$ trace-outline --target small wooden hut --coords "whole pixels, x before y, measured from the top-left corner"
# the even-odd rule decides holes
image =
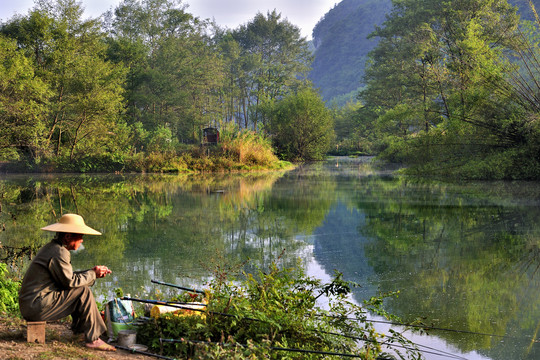
[[[208,127],[201,130],[203,131],[202,142],[203,145],[214,145],[218,143],[219,141],[219,130],[216,128],[212,127]]]

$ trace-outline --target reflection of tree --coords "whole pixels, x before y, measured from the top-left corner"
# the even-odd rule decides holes
[[[529,188],[529,193],[520,188],[518,194],[499,193],[505,184],[493,184],[492,188],[477,184],[458,186],[412,182],[388,179],[372,181],[355,195],[359,209],[365,213],[366,223],[359,231],[362,236],[372,239],[364,248],[370,264],[379,277],[379,282],[382,292],[401,290],[400,297],[390,302],[391,310],[409,321],[418,316],[427,316],[427,322],[441,327],[502,335],[509,334],[518,336],[531,335],[538,324],[540,309],[537,286],[531,289],[535,274],[534,267],[528,266],[529,272],[516,271],[515,264],[529,264],[530,236],[538,238],[537,220],[539,215],[537,206],[527,206],[538,192],[538,187]],[[497,338],[446,333],[440,334],[463,350],[487,349],[492,357],[497,351],[508,351],[508,346],[503,349]],[[526,339],[514,343],[525,349]],[[515,204],[520,195],[524,205]]]
[[[11,176],[0,183],[5,194],[3,220],[8,219],[7,214],[13,214],[17,220],[7,224],[7,230],[0,235],[3,242],[24,245],[35,243],[42,246],[51,236],[38,229],[57,220],[62,213],[71,212],[81,213],[87,223],[103,233],[100,237],[85,236],[85,250],[73,255],[74,266],[78,269],[87,268],[97,264],[106,264],[113,269],[113,277],[105,279],[95,286],[106,292],[116,286],[126,286],[130,292],[136,291],[137,284],[148,284],[151,277],[174,283],[187,282],[186,273],[199,279],[209,276],[205,267],[213,259],[222,256],[227,263],[238,263],[251,258],[251,264],[266,267],[286,249],[281,261],[294,266],[297,252],[306,243],[295,239],[298,233],[309,234],[322,222],[331,204],[330,195],[334,190],[331,178],[322,179],[313,186],[300,180],[298,190],[291,194],[287,187],[280,185],[279,180],[285,173],[274,172],[257,174],[159,176],[155,175],[121,176],[42,176],[27,180]]]

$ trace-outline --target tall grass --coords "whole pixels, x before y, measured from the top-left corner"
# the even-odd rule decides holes
[[[178,145],[173,150],[117,154],[112,153],[95,156],[85,156],[74,159],[67,157],[57,157],[38,165],[24,167],[20,164],[21,171],[56,172],[95,172],[118,173],[127,172],[160,173],[169,172],[176,173],[199,172],[218,172],[283,169],[293,167],[290,163],[279,160],[272,148],[270,140],[263,135],[249,130],[240,130],[234,123],[223,123],[220,128],[220,142],[216,145]]]
[[[137,154],[126,159],[124,171],[145,172],[216,172],[243,171],[267,169],[281,169],[290,166],[290,163],[280,161],[274,153],[270,141],[262,135],[252,131],[239,129],[235,124],[225,123],[220,126],[220,139],[218,145],[193,145],[188,148],[179,149],[176,153],[171,152],[163,153]]]
[[[269,139],[258,133],[244,129],[240,131],[234,123],[227,123],[222,126],[219,146],[224,156],[231,160],[251,167],[255,166],[268,167],[272,167],[279,163],[279,160],[274,153]]]

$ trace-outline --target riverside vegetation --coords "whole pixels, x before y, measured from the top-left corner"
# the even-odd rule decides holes
[[[407,174],[465,179],[540,179],[540,141],[539,33],[540,21],[533,1],[521,2],[521,12],[534,21],[522,21],[516,9],[505,0],[487,1],[424,1],[393,1],[385,21],[373,30],[369,38],[378,40],[377,44],[369,54],[358,105],[339,109],[339,150],[355,149],[378,154],[389,161],[405,164]]]
[[[82,19],[82,4],[74,0],[40,1],[25,15],[17,15],[0,23],[0,162],[11,171],[224,171],[283,167],[276,159],[294,161],[319,160],[328,153],[379,155],[379,159],[406,164],[408,174],[475,179],[539,179],[540,132],[538,123],[540,88],[539,20],[534,1],[514,1],[520,12],[506,0],[484,1],[395,1],[380,3],[387,20],[374,27],[363,20],[361,33],[376,41],[359,55],[345,50],[355,47],[354,32],[346,25],[364,13],[371,1],[356,9],[353,2],[345,1],[324,17],[314,31],[317,41],[313,77],[324,69],[324,43],[340,44],[322,37],[329,31],[325,21],[335,21],[341,39],[352,39],[331,53],[351,55],[347,89],[355,89],[352,79],[362,72],[364,77],[345,105],[328,108],[308,78],[313,58],[309,42],[301,36],[298,28],[275,11],[257,14],[247,23],[231,30],[192,15],[180,0],[125,0],[98,19]],[[200,148],[203,128],[235,128],[234,140],[249,148],[255,143],[257,150],[249,156],[220,148]],[[341,81],[324,86],[320,93],[330,94],[345,83]]]
[[[394,355],[387,354],[388,349],[403,359],[421,359],[420,351],[398,331],[391,330],[386,335],[376,331],[367,316],[370,311],[396,320],[394,316],[387,313],[382,306],[384,298],[392,295],[371,298],[361,306],[356,305],[348,297],[354,284],[344,281],[341,274],[337,273],[331,283],[323,284],[319,280],[305,276],[301,266],[293,268],[280,268],[273,263],[269,269],[251,274],[244,273],[240,276],[229,273],[230,269],[216,268],[210,287],[206,292],[208,302],[207,311],[204,315],[196,314],[185,316],[168,313],[148,322],[139,329],[142,338],[157,352],[173,356],[203,359],[258,359],[262,358],[285,359],[320,359],[321,355],[352,356],[363,359],[395,359]],[[324,295],[328,308],[324,311],[316,302]]]
[[[396,317],[386,312],[382,306],[384,298],[395,295],[390,294],[372,298],[360,306],[351,301],[349,297],[353,283],[344,281],[341,274],[337,273],[331,283],[323,284],[318,280],[306,276],[300,265],[294,268],[280,268],[273,263],[269,269],[252,274],[242,273],[233,276],[234,269],[216,267],[212,281],[204,296],[185,292],[168,300],[173,301],[202,301],[205,296],[208,303],[206,312],[180,316],[175,313],[164,313],[138,327],[138,342],[148,345],[152,352],[176,358],[207,359],[258,359],[262,358],[283,359],[318,359],[321,355],[350,356],[367,360],[376,359],[393,359],[397,356],[402,359],[421,359],[420,350],[401,333],[406,329],[400,331],[390,330],[388,335],[377,332],[367,316],[370,312],[381,315],[392,321],[399,321]],[[6,265],[0,262],[0,298],[2,306],[0,315],[20,318],[17,299],[20,283],[7,276]],[[318,306],[317,300],[323,296],[328,302],[325,309]]]
[[[281,168],[288,165],[280,163],[274,153],[283,153],[282,160],[315,160],[325,153],[333,136],[330,112],[325,108],[321,99],[305,78],[311,59],[307,41],[300,36],[300,31],[275,11],[256,15],[250,22],[234,30],[224,30],[209,21],[193,17],[179,0],[124,0],[100,19],[82,19],[82,3],[72,0],[41,0],[25,15],[17,15],[0,24],[0,161],[9,162],[4,167],[11,171],[86,172],[137,171],[219,171]],[[297,145],[310,147],[298,153],[281,152],[279,147],[288,146],[278,134],[272,133],[272,108],[287,99],[306,95],[312,99],[305,107],[290,109],[288,123],[306,117],[304,124],[289,128]],[[207,127],[219,128],[221,135],[218,147],[200,147],[203,140],[202,130]],[[316,142],[308,136],[312,132],[317,134]],[[319,125],[326,131],[314,131]]]

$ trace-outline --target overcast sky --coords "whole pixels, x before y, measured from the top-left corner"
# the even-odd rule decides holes
[[[300,28],[303,36],[310,40],[313,28],[323,15],[342,0],[185,0],[181,3],[189,5],[187,11],[203,19],[214,19],[220,26],[232,29],[253,19],[257,12],[265,13],[275,9],[292,23]],[[5,21],[17,13],[24,15],[33,7],[34,0],[0,0],[0,20]],[[85,9],[84,17],[97,17],[106,11],[120,3],[120,0],[81,0]]]

